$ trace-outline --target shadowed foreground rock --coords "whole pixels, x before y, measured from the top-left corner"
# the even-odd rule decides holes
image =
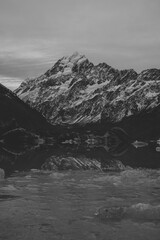
[[[56,170],[54,171],[63,170],[78,170],[82,169],[85,170],[96,169],[101,170],[101,166],[100,162],[95,159],[94,160],[88,159],[85,157],[78,158],[76,157],[59,157],[53,156],[47,160],[42,166],[42,169],[45,170]]]
[[[53,156],[46,160],[46,162],[41,166],[42,170],[63,171],[61,170],[92,170],[111,171],[121,171],[125,169],[125,167],[120,161],[116,160],[109,160],[102,164],[102,162],[92,158],[88,158],[84,156],[80,157],[70,157],[64,156],[59,157]]]

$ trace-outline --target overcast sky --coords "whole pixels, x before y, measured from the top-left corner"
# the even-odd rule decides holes
[[[100,62],[105,62],[114,67],[120,69],[133,68],[139,72],[144,69],[155,67],[160,69],[160,0],[0,0],[0,82],[14,90],[24,78],[37,76],[43,73],[55,63],[55,61],[65,55],[70,55],[74,52],[77,51],[85,55],[91,61],[96,64]]]

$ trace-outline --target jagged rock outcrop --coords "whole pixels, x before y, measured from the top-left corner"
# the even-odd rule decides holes
[[[101,63],[96,66],[88,60],[85,56],[76,53],[69,57],[64,57],[57,61],[56,64],[43,75],[37,78],[28,79],[22,83],[20,87],[16,90],[16,94],[25,102],[42,113],[51,124],[56,125],[84,124],[105,121],[114,123],[118,122],[129,116],[136,115],[143,111],[148,112],[158,106],[160,102],[160,70],[156,69],[149,69],[137,74],[133,69],[120,71],[111,67],[105,63]]]

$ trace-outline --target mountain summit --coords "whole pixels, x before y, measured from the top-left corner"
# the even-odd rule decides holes
[[[69,74],[75,73],[79,73],[85,70],[90,64],[88,60],[85,56],[80,54],[77,52],[76,52],[72,55],[68,57],[64,57],[57,61],[55,65],[44,74],[48,77],[51,77],[53,74],[55,78],[57,76],[59,77],[63,75],[64,76],[71,75]]]
[[[47,119],[51,123],[54,125],[83,124],[99,122],[103,120],[114,123],[120,121],[126,117],[138,114],[142,112],[149,112],[160,104],[160,70],[156,69],[152,69],[144,70],[139,74],[132,69],[126,70],[118,70],[113,68],[105,63],[102,63],[95,65],[89,61],[86,57],[75,52],[74,54],[68,57],[64,57],[57,61],[54,66],[43,75],[37,78],[28,79],[22,83],[20,87],[16,90],[16,94],[23,100],[43,114]]]

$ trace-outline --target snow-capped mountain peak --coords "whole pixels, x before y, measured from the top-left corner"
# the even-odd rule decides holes
[[[57,61],[53,67],[44,74],[48,77],[52,75],[58,74],[59,75],[69,75],[73,73],[77,69],[78,72],[80,67],[81,66],[86,62],[88,62],[87,58],[83,55],[82,55],[77,52],[75,52],[70,56],[66,56]]]
[[[53,67],[40,77],[23,82],[16,92],[20,98],[27,102],[39,111],[53,124],[75,124],[83,123],[83,124],[100,121],[104,119],[111,122],[117,122],[128,116],[137,114],[144,110],[147,111],[154,108],[160,104],[160,70],[156,69],[151,69],[145,70],[138,74],[132,69],[126,70],[118,70],[104,63],[102,63],[95,65],[88,60],[85,56],[75,52],[74,54],[68,57],[64,57],[57,61]]]

